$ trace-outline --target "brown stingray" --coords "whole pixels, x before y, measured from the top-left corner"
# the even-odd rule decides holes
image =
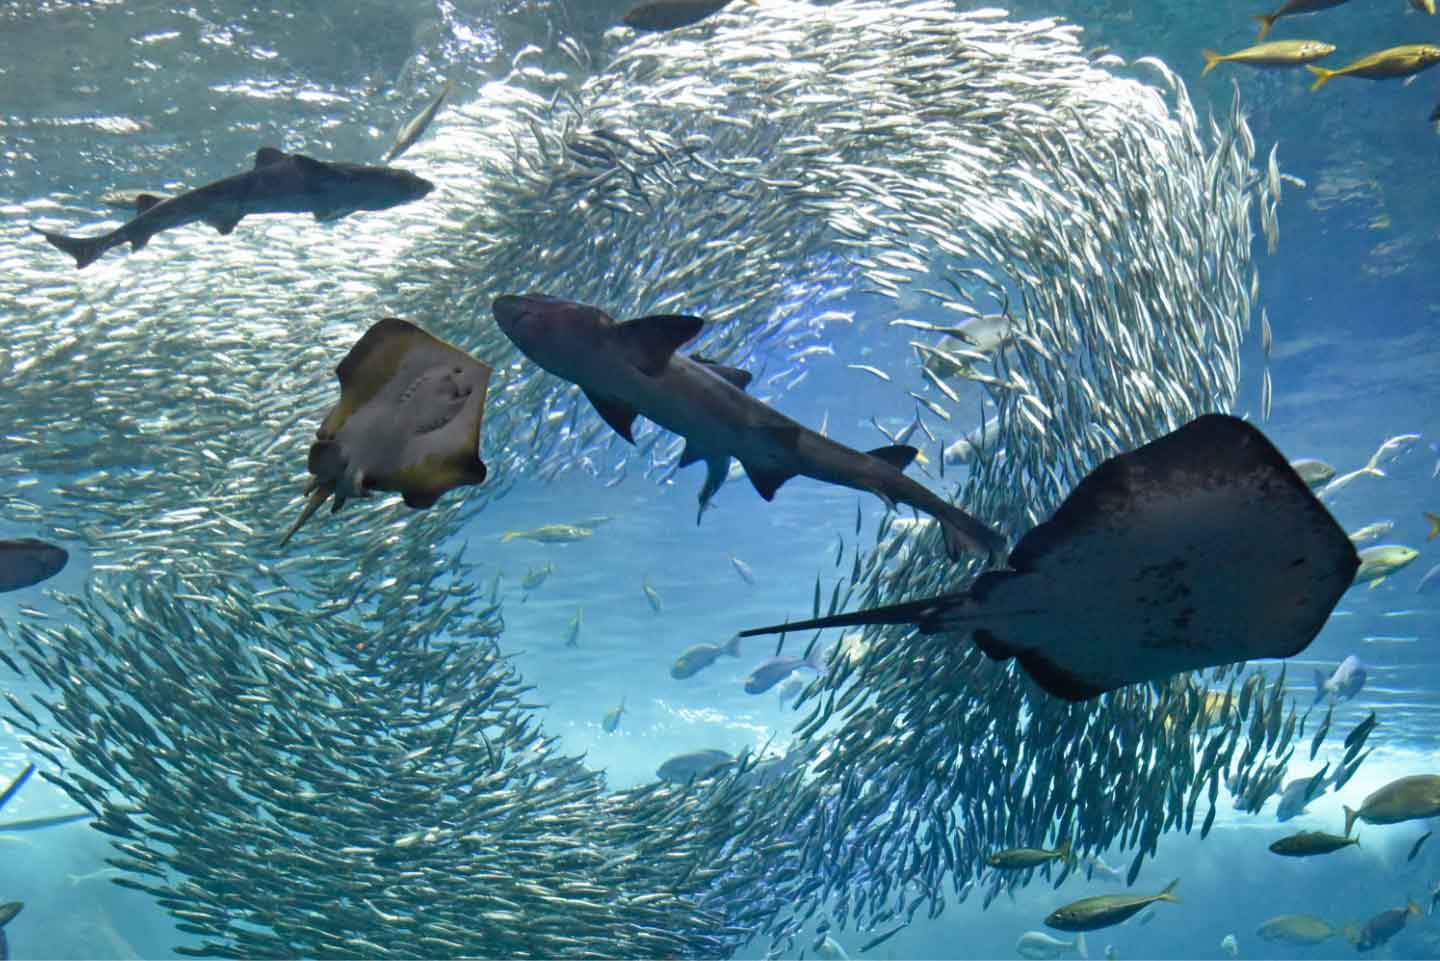
[[[332,511],[338,511],[349,497],[366,497],[374,490],[400,492],[407,505],[420,510],[432,506],[441,495],[452,488],[482,483],[487,471],[477,452],[491,368],[407,321],[387,317],[367,331],[335,369],[342,390],[339,402],[327,415],[308,454],[308,468],[314,476],[305,492],[311,497],[281,544],[285,543],[330,495],[335,497]]]
[[[1052,516],[1022,537],[1009,558],[1009,569],[982,573],[970,590],[870,610],[740,632],[744,636],[835,626],[911,623],[924,634],[967,630],[986,654],[997,659],[1013,657],[1043,689],[1066,700],[1084,700],[1132,683],[1245,660],[1294,656],[1312,642],[1352,580],[1360,561],[1347,535],[1276,448],[1253,426],[1232,416],[1206,415],[1151,443],[1106,461],[1080,482]]]

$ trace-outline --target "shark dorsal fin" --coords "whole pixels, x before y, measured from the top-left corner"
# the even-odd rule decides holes
[[[146,193],[141,193],[136,198],[136,206],[137,214],[142,214],[161,202],[162,198],[158,196]]]
[[[638,415],[636,409],[623,402],[605,395],[585,390],[585,395],[605,422],[610,426],[623,438],[633,444],[634,440],[632,430],[634,420]]]
[[[649,376],[657,376],[664,368],[670,357],[678,348],[698,335],[705,324],[701,318],[684,315],[653,315],[618,324],[617,332],[625,349],[636,367]]]
[[[753,375],[749,372],[742,369],[722,365],[696,354],[691,356],[692,360],[704,365],[708,370],[724,379],[740,390],[745,390],[753,379]]]
[[[255,156],[254,168],[259,168],[265,166],[284,160],[286,156],[283,151],[276,148],[267,146],[259,149]]]
[[[878,448],[868,451],[868,455],[881,460],[901,471],[907,469],[919,453],[917,448],[907,445],[893,445]]]

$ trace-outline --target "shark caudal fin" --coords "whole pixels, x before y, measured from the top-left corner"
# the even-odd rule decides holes
[[[113,244],[109,243],[108,235],[94,238],[77,238],[58,233],[44,231],[38,228],[32,227],[33,231],[42,235],[51,245],[75,258],[77,269],[82,269],[95,261],[107,251]]]

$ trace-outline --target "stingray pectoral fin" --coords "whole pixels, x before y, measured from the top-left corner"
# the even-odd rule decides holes
[[[1025,672],[1046,692],[1067,701],[1075,702],[1089,700],[1099,696],[1112,688],[1100,687],[1067,672],[1037,652],[1028,652],[1017,655],[1017,661]]]
[[[331,434],[337,433],[348,417],[375,397],[397,374],[411,349],[441,342],[415,325],[401,319],[392,317],[380,320],[367,330],[335,368],[335,374],[341,386],[341,399],[324,423]]]
[[[656,376],[662,371],[676,350],[699,334],[705,325],[703,319],[686,315],[653,315],[625,322],[614,328],[630,361],[640,370],[650,376]]]
[[[596,392],[584,390],[585,395],[602,419],[624,439],[633,445],[633,423],[638,414],[634,408],[623,402]]]
[[[332,493],[332,487],[322,486],[312,492],[300,515],[281,540],[280,545],[284,547],[299,528],[311,517]]]

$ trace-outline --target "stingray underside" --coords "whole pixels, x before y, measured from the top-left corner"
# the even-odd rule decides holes
[[[1079,483],[1051,518],[1024,535],[1009,558],[1010,569],[982,574],[970,592],[970,604],[954,606],[954,620],[939,611],[919,625],[926,631],[973,628],[976,642],[992,658],[1014,657],[1044,690],[1068,700],[1082,700],[1133,683],[1238,661],[1295,656],[1312,641],[1353,579],[1360,560],[1347,536],[1275,447],[1254,426],[1228,415],[1206,415],[1147,445],[1108,460]]]
[[[342,395],[322,424],[307,457],[315,493],[296,527],[332,492],[337,510],[348,496],[363,496],[371,490],[399,492],[410,507],[427,508],[452,487],[482,483],[487,471],[478,454],[483,413],[492,368],[408,322],[390,317],[372,326],[335,369]]]

